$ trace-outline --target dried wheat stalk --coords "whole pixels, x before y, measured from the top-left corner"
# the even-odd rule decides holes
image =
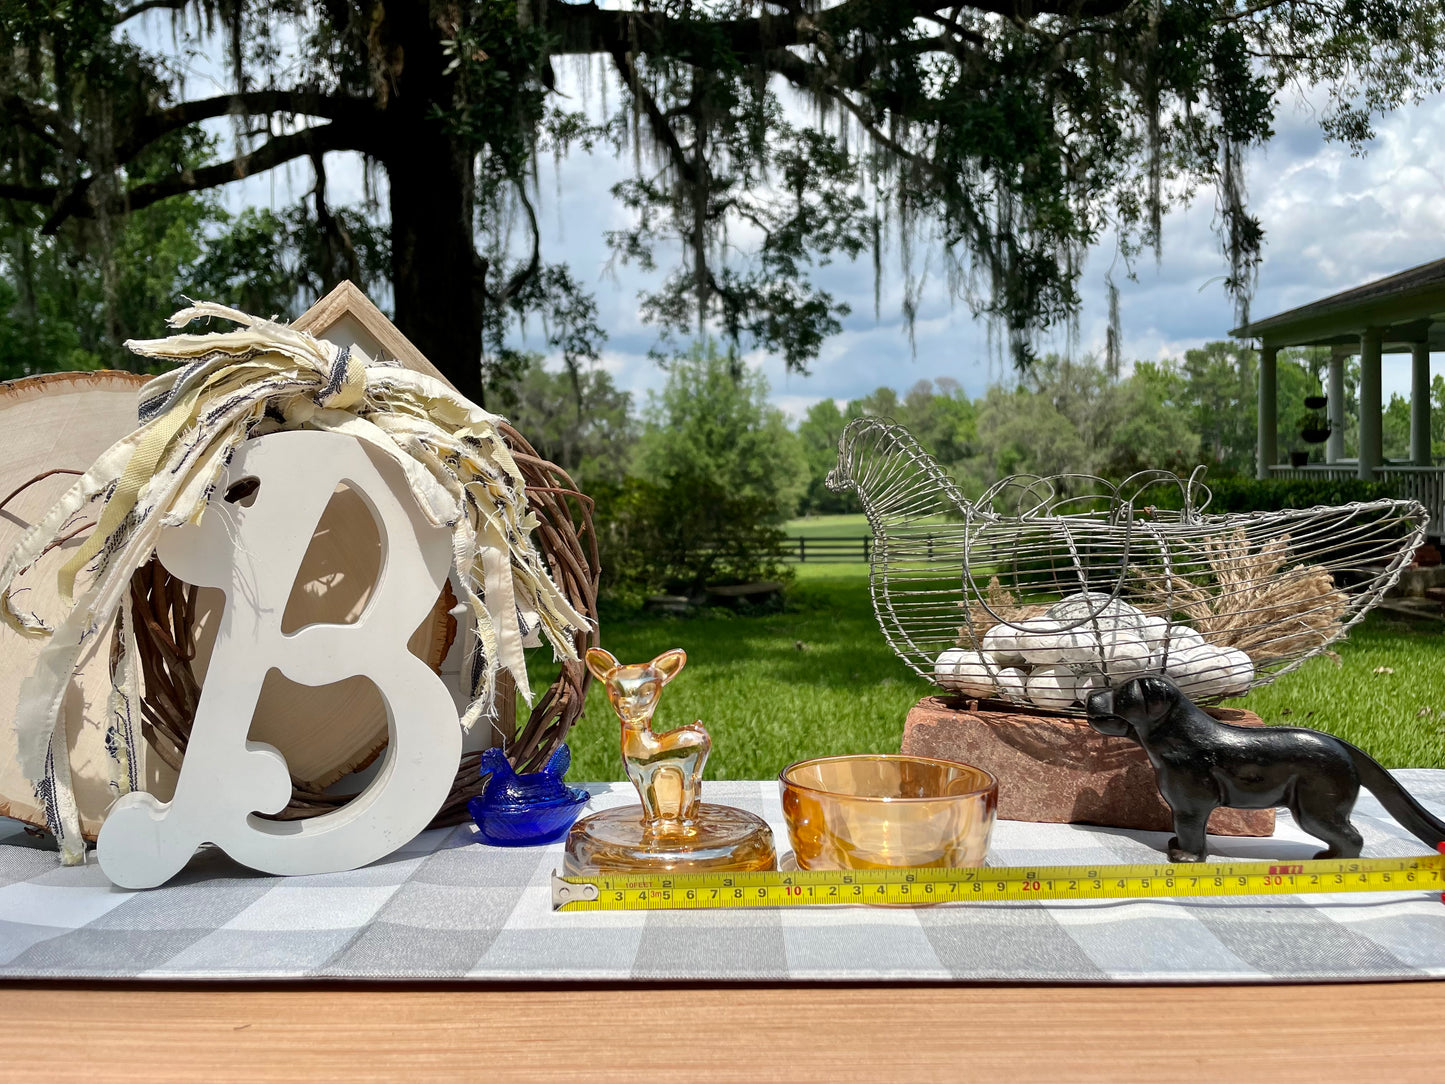
[[[1259,664],[1312,650],[1335,638],[1349,609],[1349,598],[1336,587],[1329,571],[1319,566],[1286,567],[1290,557],[1289,535],[1282,535],[1252,549],[1243,527],[1205,540],[1197,549],[1209,571],[1201,584],[1180,575],[1171,576],[1131,566],[1135,591],[1147,607],[1169,615],[1182,614],[1212,644],[1241,649]]]

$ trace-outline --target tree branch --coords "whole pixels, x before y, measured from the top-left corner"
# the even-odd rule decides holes
[[[899,158],[927,171],[932,175],[937,175],[937,168],[932,161],[908,149],[882,129],[839,87],[829,83],[817,84],[811,79],[812,69],[807,62],[786,50],[776,50],[768,56],[769,68],[802,90],[825,94],[849,111],[859,122],[877,144]]]
[[[117,166],[127,165],[146,147],[168,133],[208,119],[229,115],[272,115],[278,113],[319,117],[345,123],[359,141],[378,123],[377,111],[362,99],[303,90],[283,89],[237,93],[184,102],[146,114],[115,144],[110,156]],[[87,157],[82,137],[67,126],[55,111],[14,95],[0,97],[0,109],[16,118],[23,127],[80,160]],[[88,192],[96,177],[92,175],[79,179],[59,200],[43,231],[51,234],[65,218],[73,216],[89,217]],[[55,203],[54,190],[48,198],[38,198],[40,189],[28,196],[15,194],[8,198]],[[235,162],[244,162],[249,156],[238,156]]]
[[[22,202],[48,204],[54,201],[58,193],[58,186],[40,186],[0,183],[0,199],[7,199]]]
[[[337,122],[274,138],[252,152],[238,155],[230,161],[183,172],[171,178],[139,185],[118,196],[112,213],[138,210],[175,195],[217,187],[254,174],[263,172],[293,159],[338,150],[373,151],[372,133]],[[83,195],[95,179],[89,177],[62,199],[42,228],[43,233],[54,233],[67,217],[94,218],[95,208]],[[26,189],[22,186],[0,186],[0,196],[46,203],[46,192],[52,201],[58,192],[54,187]]]
[[[140,0],[142,1],[118,12],[112,25],[118,26],[137,16],[151,10],[163,9],[174,10],[182,10],[192,0]]]
[[[674,18],[655,10],[604,10],[590,0],[584,3],[555,2],[544,6],[546,27],[555,37],[554,54],[612,53],[619,49],[647,53],[650,49],[665,45],[669,54],[706,69],[731,56],[755,56],[769,50],[817,43],[821,35],[838,36],[867,22],[871,0],[850,0],[813,13],[801,7],[780,16],[764,8],[757,17],[729,20],[694,20]],[[912,0],[911,7],[916,18],[931,17],[946,9],[962,7],[1024,23],[1042,16],[1090,18],[1119,14],[1138,0],[971,0],[960,5],[956,0]]]
[[[493,300],[493,304],[498,307],[506,303],[540,269],[540,232],[535,210],[525,191],[525,182],[514,178],[513,183],[528,219],[532,237],[532,247],[528,263],[511,276],[501,291]]]
[[[18,125],[49,144],[74,156],[80,156],[82,149],[81,139],[64,121],[58,111],[11,93],[0,96],[0,111],[13,117]]]
[[[1117,14],[1132,6],[1135,0],[969,0],[964,6],[984,13],[1000,15],[1021,22],[1043,15],[1083,18],[1092,18]],[[935,10],[950,6],[953,0],[939,3],[928,3],[921,5]]]
[[[806,62],[786,50],[777,50],[769,57],[771,70],[776,71],[800,88],[826,94],[854,116],[875,143],[900,159],[908,162],[932,178],[946,182],[938,167],[932,160],[909,149],[880,128],[840,87],[826,83],[816,87],[809,78],[810,70]],[[966,201],[959,208],[969,229],[978,232],[984,231],[986,226],[971,203]],[[1003,272],[996,254],[983,245],[979,252],[987,260],[994,275],[1001,276]]]
[[[109,156],[118,166],[125,166],[154,141],[178,129],[206,120],[228,115],[269,116],[278,113],[311,116],[350,123],[362,132],[378,121],[378,111],[363,99],[296,89],[278,89],[230,94],[184,102],[143,115],[114,145]],[[32,133],[78,159],[88,158],[82,137],[67,125],[58,112],[13,94],[0,97],[0,111],[10,115]],[[66,195],[62,209],[68,215],[79,202],[83,202],[93,178],[84,178]]]
[[[364,122],[375,119],[377,110],[364,99],[298,89],[280,89],[243,92],[184,102],[147,114],[132,139],[125,141],[126,145],[140,147],[169,132],[203,120],[230,115],[271,115],[277,113],[312,116],[330,120]]]
[[[637,98],[646,114],[655,138],[667,149],[681,175],[695,183],[701,180],[700,172],[690,160],[663,112],[649,91],[642,84],[638,73],[627,48],[619,46],[610,51],[626,88]]]

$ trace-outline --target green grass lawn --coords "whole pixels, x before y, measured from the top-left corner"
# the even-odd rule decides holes
[[[867,537],[870,533],[870,528],[865,515],[859,514],[812,516],[794,519],[788,522],[784,529],[789,537],[798,538],[828,537],[847,538],[858,538]]]
[[[701,719],[714,737],[707,778],[771,778],[792,760],[830,754],[898,751],[907,709],[934,688],[912,673],[885,643],[871,609],[865,564],[817,565],[799,565],[784,611],[743,615],[714,610],[689,618],[647,616],[609,621],[602,629],[602,644],[624,662],[644,661],[673,646],[686,649],[690,663],[663,695],[656,722],[660,730]],[[1376,612],[1339,647],[1340,664],[1323,657],[1234,703],[1257,712],[1269,722],[1308,726],[1340,734],[1390,766],[1445,767],[1445,626],[1408,624]],[[574,780],[621,779],[617,722],[595,682],[583,718],[573,730]],[[539,659],[531,676],[540,688],[555,676],[554,666]]]
[[[1228,704],[1251,709],[1269,723],[1310,727],[1333,733],[1364,749],[1389,767],[1445,767],[1445,624],[1403,620],[1389,612],[1375,610],[1336,647],[1340,661],[1318,656],[1278,680]]]
[[[791,586],[785,611],[744,616],[713,610],[692,618],[652,617],[613,621],[602,628],[602,644],[623,662],[645,661],[674,646],[686,649],[690,662],[664,693],[655,723],[660,730],[701,719],[713,736],[713,750],[707,764],[707,778],[770,778],[793,759],[840,753],[898,750],[906,710],[931,688],[897,659],[882,638],[868,601],[866,567],[860,564],[849,575],[827,579],[800,579]],[[570,740],[574,758],[573,779],[621,779],[617,722],[595,681],[583,715]],[[533,671],[533,681],[550,680],[555,671],[542,664]]]

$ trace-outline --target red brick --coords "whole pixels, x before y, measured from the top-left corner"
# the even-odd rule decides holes
[[[902,743],[902,753],[962,761],[992,772],[999,784],[998,815],[1001,819],[1085,824],[1172,832],[1172,814],[1158,791],[1152,767],[1142,749],[1129,739],[1098,734],[1083,718],[978,710],[974,701],[928,696],[909,710]],[[1211,817],[1207,831],[1216,835],[1267,836],[1274,834],[1275,810],[1239,810],[1220,807]],[[1214,708],[1209,713],[1232,725],[1263,726],[1259,716],[1243,710]]]

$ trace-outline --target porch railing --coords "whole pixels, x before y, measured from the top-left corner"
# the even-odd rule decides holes
[[[1445,466],[1386,465],[1375,468],[1377,481],[1387,484],[1395,497],[1418,500],[1426,509],[1431,517],[1427,532],[1431,537],[1439,537],[1445,530]],[[1358,475],[1354,464],[1310,464],[1300,467],[1277,465],[1270,468],[1272,477],[1293,480],[1335,481],[1353,479]]]

